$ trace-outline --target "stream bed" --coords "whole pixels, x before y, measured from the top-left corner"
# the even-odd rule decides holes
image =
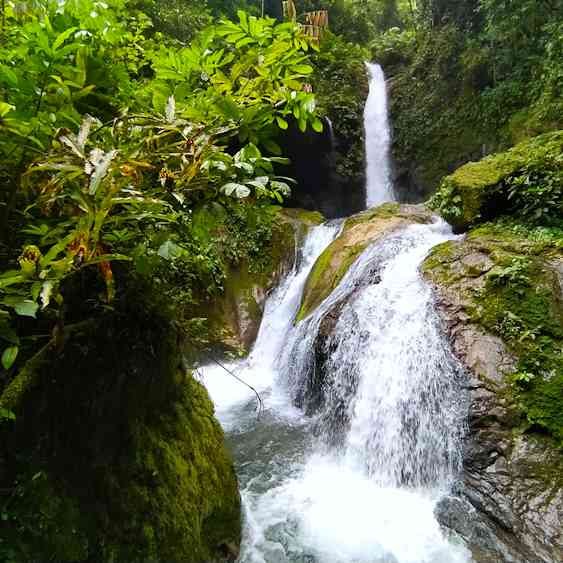
[[[216,364],[201,370],[235,458],[243,502],[244,534],[240,563],[459,563],[471,560],[462,544],[446,536],[434,516],[434,505],[450,488],[460,470],[465,408],[460,389],[462,375],[443,336],[430,291],[418,273],[419,264],[434,245],[454,237],[445,222],[430,225],[413,225],[366,248],[330,296],[307,318],[293,326],[305,281],[317,257],[339,232],[337,223],[316,227],[309,233],[296,266],[268,299],[257,342],[248,358],[225,365],[259,392],[264,409],[258,414],[256,395]],[[328,355],[322,405],[310,417],[294,405],[315,366],[314,342],[322,319],[338,303],[339,320],[327,345]]]

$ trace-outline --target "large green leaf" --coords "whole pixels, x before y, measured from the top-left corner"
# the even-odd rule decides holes
[[[2,355],[1,360],[2,365],[5,370],[10,369],[15,362],[19,352],[19,346],[12,346],[5,349]]]

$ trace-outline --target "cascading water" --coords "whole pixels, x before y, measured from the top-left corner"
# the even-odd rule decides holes
[[[464,410],[463,402],[458,399],[461,373],[440,330],[430,291],[421,278],[417,268],[431,247],[454,236],[444,223],[412,226],[367,248],[332,293],[308,318],[292,326],[306,276],[316,258],[336,234],[337,226],[315,228],[306,241],[301,262],[268,301],[260,334],[250,358],[228,366],[261,390],[266,409],[258,421],[255,415],[255,402],[250,391],[215,368],[204,369],[205,379],[236,458],[245,512],[245,531],[240,561],[244,563],[453,563],[468,561],[466,550],[445,538],[433,514],[434,505],[453,480],[459,467]],[[294,404],[316,411],[313,416],[305,416]],[[339,312],[329,329],[325,326],[333,311]]]
[[[387,108],[387,94],[385,78],[382,68],[377,64],[366,63],[370,78],[369,93],[364,112],[364,122],[366,142],[366,160],[367,164],[366,173],[367,177],[366,188],[366,208],[372,207],[385,202],[394,201],[395,199],[391,176],[390,153],[391,136]]]
[[[292,327],[293,319],[299,306],[302,292],[307,276],[318,257],[334,238],[340,228],[338,223],[315,227],[308,236],[292,271],[272,294],[267,301],[258,336],[252,351],[246,360],[224,364],[226,368],[236,370],[238,375],[260,392],[271,390],[276,378],[275,362]],[[215,402],[217,413],[224,427],[230,428],[231,423],[240,423],[240,417],[236,407],[247,403],[253,396],[253,391],[234,379],[226,377],[224,368],[218,365],[202,368],[207,388]]]

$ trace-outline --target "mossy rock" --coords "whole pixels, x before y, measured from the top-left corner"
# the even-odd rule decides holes
[[[422,265],[423,274],[435,288],[437,309],[441,315],[454,352],[466,370],[466,383],[459,399],[468,403],[468,428],[459,495],[439,520],[464,538],[476,562],[508,560],[521,561],[562,561],[561,531],[562,523],[563,407],[563,230],[530,227],[506,220],[473,228],[464,239],[451,240],[435,247]]]
[[[317,211],[313,211],[297,208],[285,208],[280,211],[281,217],[291,222],[291,221],[295,222],[298,226],[302,225],[308,227],[318,226],[326,220],[321,213]]]
[[[170,320],[139,303],[140,296],[134,295],[116,305],[116,311],[102,315],[91,325],[69,338],[62,348],[52,348],[50,361],[38,364],[34,383],[18,398],[16,422],[0,426],[0,487],[9,489],[15,485],[19,502],[1,507],[10,516],[1,534],[0,555],[7,544],[16,561],[27,561],[182,562],[222,561],[241,540],[240,498],[233,463],[224,443],[224,437],[205,388],[182,366],[181,337]]]
[[[492,219],[506,213],[509,209],[508,195],[504,185],[505,180],[527,166],[541,166],[542,162],[552,161],[560,162],[563,151],[563,130],[538,136],[520,143],[508,151],[489,156],[477,162],[471,162],[459,168],[452,174],[444,178],[437,192],[430,201],[430,206],[435,209],[458,231],[463,231],[480,222]]]
[[[271,239],[269,260],[259,268],[245,261],[236,268],[231,268],[226,278],[222,295],[211,302],[206,302],[202,315],[208,316],[210,329],[213,335],[216,347],[223,351],[247,354],[250,350],[258,333],[267,294],[291,268],[295,260],[297,247],[309,229],[322,223],[325,219],[320,213],[296,208],[281,208],[276,218]]]
[[[508,400],[517,406],[520,415],[518,425],[523,429],[538,429],[549,434],[563,447],[563,248],[561,244],[563,234],[560,230],[530,229],[521,225],[504,222],[486,224],[469,232],[465,239],[447,242],[435,247],[423,264],[422,271],[446,301],[456,304],[458,322],[478,327],[485,332],[501,339],[514,358],[514,367],[500,385]]]
[[[394,231],[412,223],[426,223],[432,220],[432,214],[422,206],[408,205],[402,205],[390,203],[366,211],[350,217],[345,222],[341,233],[325,250],[317,260],[307,280],[296,321],[298,321],[310,315],[323,300],[333,291],[344,276],[350,266],[367,246]]]

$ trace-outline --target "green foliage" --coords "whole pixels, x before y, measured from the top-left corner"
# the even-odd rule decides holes
[[[340,37],[328,32],[322,39],[319,52],[313,58],[314,71],[313,78],[320,111],[330,118],[335,135],[339,140],[339,146],[335,156],[336,171],[345,178],[351,179],[364,169],[364,138],[359,133],[363,128],[363,112],[368,89],[367,74],[365,62],[369,58],[367,49],[345,41]]]
[[[392,72],[392,69],[405,65],[412,61],[415,55],[417,34],[413,31],[396,27],[393,27],[378,35],[369,45],[372,54],[372,58],[385,68],[387,72]]]
[[[249,141],[275,154],[281,152],[274,140],[279,128],[287,128],[287,119],[291,116],[297,121],[302,131],[316,123],[314,95],[302,91],[303,80],[312,73],[313,69],[308,62],[309,43],[296,26],[288,23],[277,25],[270,19],[259,19],[240,11],[238,24],[224,19],[221,24],[205,31],[188,47],[175,52],[164,48],[153,54],[152,61],[156,79],[148,85],[154,107],[161,112],[172,94],[179,106],[189,105],[190,117],[207,122],[215,120],[235,123],[238,128],[239,141],[243,143]]]
[[[168,267],[173,278],[182,267],[187,270],[185,300],[196,303],[201,293],[218,291],[229,267],[245,259],[259,267],[273,227],[270,200],[280,204],[289,193],[292,180],[277,174],[286,162],[275,139],[294,119],[304,132],[308,126],[321,130],[314,97],[301,87],[314,68],[309,63],[310,42],[293,23],[280,24],[239,12],[238,23],[225,20],[200,32],[187,47],[155,31],[145,13],[127,9],[125,3],[117,0],[99,7],[96,2],[45,3],[22,14],[11,9],[7,15],[8,37],[0,50],[0,84],[5,100],[0,107],[0,165],[5,173],[4,224],[14,227],[9,232],[11,263],[0,272],[0,337],[3,369],[12,375],[32,354],[33,325],[24,318],[37,319],[37,326],[62,326],[65,315],[74,315],[77,306],[66,293],[76,276],[94,276],[90,298],[104,307],[111,306],[116,294],[115,278],[116,261],[140,267],[157,255],[161,272]],[[210,243],[211,226],[201,227],[196,218],[212,205],[229,211],[231,226],[216,234],[215,244]],[[207,241],[198,235],[206,230]]]
[[[520,214],[528,221],[538,223],[550,223],[561,222],[561,215],[563,211],[563,153],[558,157],[559,163],[544,163],[540,166],[529,165],[506,180],[508,191],[508,199],[511,203],[513,211]]]
[[[297,11],[300,15],[307,11],[328,10],[330,28],[332,32],[341,37],[344,41],[361,45],[366,45],[378,34],[392,27],[399,25],[404,17],[400,13],[397,0],[295,0]]]
[[[494,286],[505,286],[509,284],[517,290],[529,287],[531,280],[529,276],[530,268],[529,262],[523,258],[514,258],[509,265],[502,268],[491,271],[487,276],[487,280]]]
[[[465,162],[474,160],[492,152],[504,150],[527,138],[561,128],[563,89],[563,43],[561,29],[563,14],[561,5],[541,0],[446,2],[442,0],[426,0],[416,6],[411,18],[402,18],[408,29],[391,29],[372,40],[371,46],[374,58],[382,63],[392,86],[391,111],[394,130],[394,153],[401,184],[415,192],[413,196],[421,198],[433,192],[444,177]]]
[[[429,201],[429,205],[438,211],[455,226],[462,229],[477,222],[506,214],[511,214],[536,225],[557,226],[561,224],[561,211],[563,207],[563,134],[559,131],[542,135],[521,143],[508,151],[487,157],[481,161],[464,165],[442,181],[439,188]]]

